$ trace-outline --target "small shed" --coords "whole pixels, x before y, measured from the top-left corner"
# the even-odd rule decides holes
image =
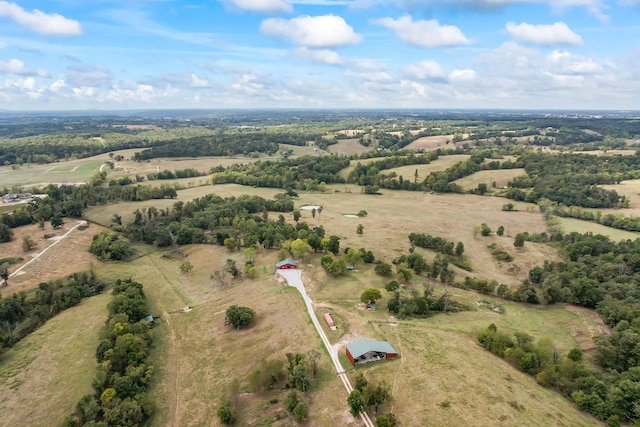
[[[297,263],[295,260],[289,259],[285,259],[275,264],[276,269],[282,270],[287,269],[296,269],[297,267]]]
[[[397,354],[396,350],[387,341],[378,341],[370,339],[362,339],[351,343],[346,346],[346,355],[352,364],[353,365],[362,364],[379,360],[395,358]]]
[[[324,316],[324,318],[331,330],[337,330],[337,328],[332,318],[330,313],[325,313]]]

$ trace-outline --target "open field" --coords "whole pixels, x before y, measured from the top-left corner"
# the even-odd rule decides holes
[[[63,419],[73,411],[79,399],[92,391],[91,382],[95,375],[95,350],[98,344],[98,332],[106,320],[107,314],[106,304],[111,300],[111,295],[103,294],[88,299],[56,316],[0,357],[0,426],[7,427],[60,425]]]
[[[576,232],[581,233],[591,232],[594,234],[601,234],[617,241],[631,239],[629,240],[634,240],[640,237],[640,233],[616,229],[612,227],[608,227],[594,222],[580,220],[580,219],[557,217],[560,222],[563,232],[566,233]]]
[[[48,164],[26,164],[21,166],[16,165],[14,170],[12,166],[0,166],[0,181],[2,185],[11,188],[12,186],[45,185],[49,183],[62,184],[69,184],[87,181],[92,174],[99,169],[104,162],[93,158],[88,158]]]
[[[18,274],[9,279],[9,286],[0,288],[0,295],[31,289],[36,287],[39,283],[67,276],[77,271],[87,270],[98,260],[87,251],[94,235],[100,233],[104,228],[97,225],[92,225],[83,230],[76,229],[53,248],[47,251]],[[23,261],[8,267],[11,274],[34,257],[61,238],[64,234],[77,224],[77,220],[65,218],[66,223],[58,229],[53,229],[47,224],[44,230],[40,230],[36,224],[15,228],[12,241],[0,244],[0,259],[7,257],[21,257]],[[22,248],[22,239],[27,236],[36,242],[35,248],[25,254]],[[52,236],[45,239],[44,234]]]
[[[244,281],[223,287],[213,282],[208,276],[230,256],[242,262],[241,256],[227,253],[224,248],[200,245],[186,248],[186,254],[195,267],[191,276],[181,276],[178,271],[181,260],[162,259],[157,253],[137,259],[131,264],[116,264],[98,273],[117,276],[133,274],[133,278],[146,284],[145,290],[153,302],[154,314],[162,316],[156,330],[159,341],[159,351],[154,357],[158,375],[153,391],[157,404],[157,412],[150,425],[201,426],[217,425],[215,410],[234,379],[240,381],[240,419],[237,425],[261,425],[290,426],[289,420],[275,421],[274,414],[282,411],[282,404],[268,405],[269,398],[277,398],[282,402],[287,391],[276,390],[267,394],[255,395],[250,388],[250,373],[261,366],[261,360],[286,360],[285,352],[305,352],[311,349],[321,352],[319,390],[306,393],[313,425],[347,425],[346,394],[331,367],[328,356],[320,347],[321,343],[310,322],[298,293],[278,282],[272,274],[275,253],[268,253],[258,258],[259,277],[252,281]],[[238,331],[224,325],[225,310],[232,304],[244,305],[254,308],[257,314],[257,323],[248,330]],[[190,313],[170,313],[188,304],[194,308]],[[262,273],[263,267],[267,268],[268,274]]]
[[[359,155],[367,152],[371,151],[372,147],[366,147],[359,143],[359,139],[340,139],[337,144],[328,146],[328,152],[343,155],[347,155],[347,156],[355,154]]]
[[[640,179],[632,180],[623,181],[619,184],[609,185],[603,185],[602,187],[608,190],[615,190],[620,195],[624,195],[630,202],[630,209],[618,210],[617,211],[626,215],[640,215]],[[612,211],[607,213],[613,213]]]
[[[271,188],[257,188],[242,186],[234,184],[223,184],[219,185],[210,185],[196,186],[177,191],[177,199],[171,199],[150,200],[137,202],[122,202],[104,205],[92,206],[87,209],[84,214],[89,220],[98,224],[108,227],[111,223],[112,216],[116,213],[122,216],[123,225],[133,220],[133,212],[137,209],[141,210],[154,206],[159,209],[173,206],[176,201],[189,201],[210,194],[216,194],[222,197],[237,196],[244,194],[257,195],[267,198],[271,198],[278,193],[282,193],[283,189]]]
[[[493,187],[494,181],[496,188],[504,188],[508,183],[510,181],[517,176],[526,175],[525,169],[500,169],[498,170],[488,170],[480,171],[468,176],[459,179],[453,182],[459,185],[466,191],[476,188],[479,184],[483,183],[487,185],[490,192]]]
[[[421,137],[414,141],[406,147],[408,149],[421,150],[434,150],[438,148],[450,147],[453,148],[456,146],[452,143],[454,135],[438,135],[436,136]],[[466,133],[462,138],[467,138],[468,136]],[[447,145],[447,140],[449,142]]]
[[[418,170],[418,182],[422,181],[427,178],[430,173],[434,172],[443,171],[455,164],[468,159],[470,155],[451,155],[449,156],[441,156],[436,160],[428,164],[410,165],[385,170],[385,173],[395,172],[398,176],[402,176],[404,180],[408,180],[413,181],[415,178],[415,171]]]

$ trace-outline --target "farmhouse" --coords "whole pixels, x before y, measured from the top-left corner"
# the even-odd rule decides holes
[[[284,260],[279,262],[275,264],[276,269],[282,270],[285,269],[296,269],[297,265],[297,261],[290,259],[286,259]]]
[[[398,355],[396,351],[387,341],[378,341],[370,339],[362,339],[346,345],[346,355],[353,365],[362,364],[379,360],[394,358]]]
[[[3,197],[3,202],[5,203],[9,203],[14,201],[19,200],[27,199],[32,197],[32,193],[8,193],[10,194],[5,194]]]

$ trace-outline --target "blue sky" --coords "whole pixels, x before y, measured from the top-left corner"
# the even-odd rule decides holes
[[[0,1],[0,109],[23,110],[189,108],[499,108],[536,109],[640,109],[640,0],[148,0],[36,0],[32,1]]]

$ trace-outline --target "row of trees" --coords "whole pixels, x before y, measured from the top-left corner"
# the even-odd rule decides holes
[[[40,283],[35,291],[29,293],[22,291],[4,298],[0,297],[0,353],[5,348],[9,348],[50,319],[62,311],[77,304],[83,299],[98,294],[104,290],[104,284],[97,279],[93,271],[76,273],[65,278],[47,282]]]
[[[122,281],[118,278],[113,288],[113,300],[108,304],[109,315],[105,326],[101,334],[101,340],[96,350],[97,372],[93,382],[94,392],[80,399],[73,414],[67,418],[64,425],[70,427],[108,425],[134,427],[143,424],[153,412],[153,404],[147,394],[154,368],[146,362],[151,350],[152,341],[150,332],[151,324],[144,319],[148,315],[143,285],[130,279]]]

